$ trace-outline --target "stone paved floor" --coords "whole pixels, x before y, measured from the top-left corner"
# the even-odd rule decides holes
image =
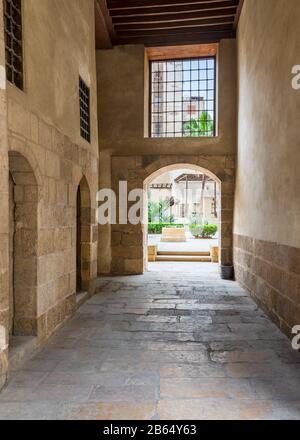
[[[51,339],[47,346],[13,374],[9,384],[0,395],[0,419],[214,419],[300,419],[300,354],[291,350],[289,342],[264,315],[242,289],[236,283],[220,281],[215,265],[200,264],[152,264],[145,276],[109,278],[99,280],[99,293],[82,306],[73,319]]]

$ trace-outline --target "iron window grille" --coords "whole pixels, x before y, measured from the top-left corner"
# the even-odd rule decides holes
[[[90,142],[91,135],[90,130],[90,90],[81,77],[79,77],[79,90],[80,112],[80,133],[83,138],[88,142]]]
[[[151,137],[161,138],[168,137],[188,137],[215,136],[216,132],[216,61],[215,57],[202,57],[200,58],[150,61],[150,116],[151,114],[150,129]]]
[[[6,72],[7,80],[22,90],[24,85],[23,74],[23,55],[22,32],[22,0],[4,0],[4,11],[5,43],[6,65]]]

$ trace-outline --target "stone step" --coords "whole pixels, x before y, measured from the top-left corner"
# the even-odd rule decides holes
[[[211,258],[208,256],[185,255],[183,255],[177,254],[179,255],[157,255],[156,260],[158,262],[211,262]]]
[[[182,256],[201,257],[210,257],[210,253],[208,250],[207,252],[201,251],[203,252],[197,251],[159,251],[158,250],[157,255],[162,256]]]

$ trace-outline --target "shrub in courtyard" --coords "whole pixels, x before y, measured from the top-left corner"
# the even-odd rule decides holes
[[[194,237],[199,238],[212,238],[216,233],[218,229],[217,225],[213,224],[207,224],[203,225],[197,224],[191,224],[189,227],[191,232]]]

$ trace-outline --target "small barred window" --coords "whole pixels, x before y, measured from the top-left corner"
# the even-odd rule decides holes
[[[90,142],[90,90],[89,88],[82,79],[80,76],[79,81],[79,89],[80,111],[80,132],[82,137],[88,142]]]
[[[23,76],[23,56],[22,33],[22,0],[4,0],[4,15],[5,37],[6,65],[6,70],[7,80],[22,90],[24,85]]]

